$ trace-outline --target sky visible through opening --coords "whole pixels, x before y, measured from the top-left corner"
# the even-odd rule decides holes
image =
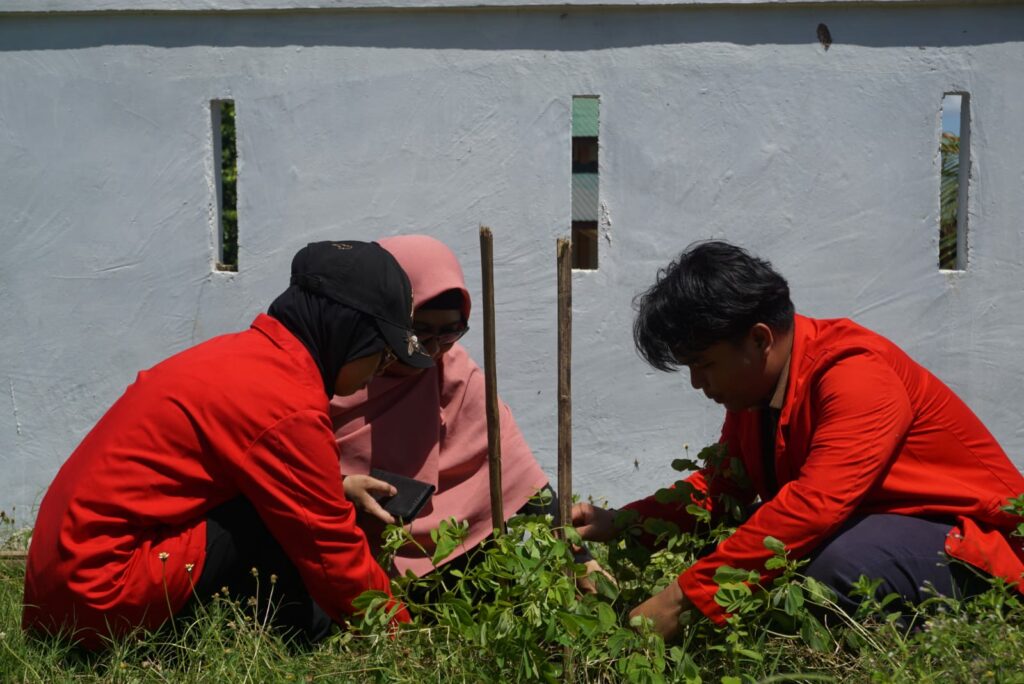
[[[951,133],[955,135],[959,136],[960,132],[961,105],[962,98],[960,95],[947,95],[944,99],[942,113],[942,131]]]

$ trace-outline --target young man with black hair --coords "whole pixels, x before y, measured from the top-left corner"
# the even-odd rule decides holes
[[[763,544],[768,535],[783,541],[790,558],[810,559],[803,572],[833,587],[847,612],[857,607],[850,590],[861,575],[880,580],[879,595],[895,592],[910,604],[924,600],[932,589],[950,597],[982,592],[988,575],[1001,577],[1020,589],[1024,562],[1024,540],[1009,535],[1020,520],[1003,509],[1009,499],[1024,492],[1024,479],[979,419],[948,387],[887,339],[847,319],[821,320],[795,315],[786,280],[766,262],[733,245],[712,240],[692,246],[658,275],[657,282],[639,298],[633,338],[640,353],[657,370],[669,371],[686,366],[693,387],[727,409],[720,442],[744,464],[750,486],[736,484],[710,466],[692,474],[687,480],[706,496],[699,503],[719,516],[722,494],[730,494],[753,511],[734,534],[678,576],[678,581],[638,606],[632,614],[647,616],[666,639],[677,632],[681,613],[694,607],[719,625],[728,615],[715,601],[714,571],[722,565],[758,571],[766,583],[777,573],[764,568],[772,554]],[[573,521],[584,540],[607,541],[618,535],[614,511],[579,503],[573,510]],[[644,517],[663,518],[692,529],[693,520],[682,504],[658,504],[652,496],[626,506]]]

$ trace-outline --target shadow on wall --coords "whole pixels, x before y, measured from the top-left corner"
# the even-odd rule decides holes
[[[1024,37],[1024,7],[990,6],[862,7],[688,7],[668,8],[611,8],[380,10],[327,10],[304,12],[280,11],[255,14],[161,12],[105,14],[6,14],[0,24],[0,52],[79,49],[106,46],[148,46],[162,48],[197,46],[224,47],[253,47],[320,46],[431,49],[576,51],[656,45],[721,43],[734,45],[817,44],[819,22],[828,24],[836,48],[844,44],[871,47],[951,47],[1021,41]]]

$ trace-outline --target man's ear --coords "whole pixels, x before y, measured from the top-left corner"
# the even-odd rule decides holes
[[[762,354],[767,354],[772,348],[775,342],[773,332],[769,326],[763,323],[757,323],[750,329],[750,336],[756,347]]]

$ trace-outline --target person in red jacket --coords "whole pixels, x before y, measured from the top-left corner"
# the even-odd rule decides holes
[[[835,589],[841,607],[851,613],[858,605],[850,590],[861,575],[882,580],[878,594],[897,593],[908,605],[922,601],[932,589],[946,596],[967,596],[984,590],[986,575],[1001,577],[1021,590],[1024,567],[1024,540],[1010,534],[1020,519],[1003,510],[1009,499],[1024,492],[1024,479],[983,424],[949,388],[889,340],[847,319],[817,320],[795,314],[787,282],[768,263],[729,243],[710,241],[693,245],[658,275],[656,283],[639,298],[633,338],[640,353],[654,368],[665,371],[687,367],[692,386],[727,409],[720,443],[743,463],[750,485],[738,484],[710,465],[687,478],[707,498],[697,497],[713,516],[722,514],[722,495],[728,494],[753,511],[735,533],[683,572],[676,581],[632,611],[652,619],[655,629],[668,639],[678,631],[680,614],[694,607],[718,625],[728,616],[715,599],[714,571],[721,565],[757,571],[765,584],[778,572],[764,568],[772,552],[763,545],[767,535],[782,540],[791,559],[810,559],[803,571]],[[573,509],[574,524],[584,539],[606,541],[618,535],[614,512],[581,503]],[[660,504],[652,497],[627,505],[644,517],[663,518],[692,529],[693,520],[682,504]]]
[[[140,628],[154,629],[191,611],[226,585],[237,598],[256,597],[261,616],[266,614],[289,635],[315,642],[354,612],[353,599],[368,589],[390,593],[389,579],[370,554],[345,493],[328,406],[331,396],[356,392],[396,357],[415,367],[433,364],[412,333],[412,291],[407,277],[391,255],[374,242],[314,242],[295,254],[290,286],[248,330],[211,339],[145,370],[99,421],[59,471],[41,503],[28,554],[22,627],[36,632],[67,634],[89,649]],[[398,605],[395,620],[409,620]]]

